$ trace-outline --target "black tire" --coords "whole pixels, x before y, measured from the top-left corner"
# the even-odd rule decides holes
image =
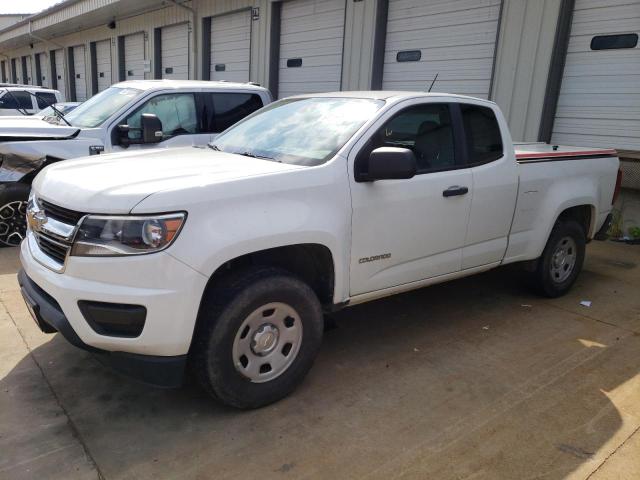
[[[14,183],[8,184],[0,185],[0,246],[4,247],[9,246],[18,246],[26,234],[26,210],[29,194],[31,189],[30,185],[22,183]]]
[[[568,292],[576,280],[582,268],[585,256],[586,235],[584,229],[578,222],[571,220],[559,220],[554,227],[550,235],[542,255],[539,259],[533,275],[534,286],[542,295],[552,298],[562,296]],[[554,255],[562,248],[567,251],[575,250],[575,259],[570,270],[566,263],[554,262]],[[571,239],[573,244],[566,240]]]
[[[311,367],[319,349],[323,333],[323,319],[321,307],[316,295],[308,285],[285,271],[279,269],[257,267],[232,274],[218,283],[205,294],[192,344],[190,363],[193,374],[201,385],[215,398],[225,404],[242,409],[258,408],[279,400],[291,393],[302,381]],[[298,315],[302,328],[301,340],[291,364],[277,377],[257,384],[242,373],[234,358],[234,343],[240,334],[240,327],[254,314],[266,305],[276,302],[281,302],[293,308]],[[250,336],[256,332],[252,329]],[[252,342],[252,350],[256,342]]]

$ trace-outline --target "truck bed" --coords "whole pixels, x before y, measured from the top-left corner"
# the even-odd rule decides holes
[[[529,143],[514,143],[516,158],[519,163],[525,163],[560,160],[573,160],[589,158],[608,157],[617,157],[617,152],[612,149],[601,149],[586,147],[579,147],[559,145],[554,145],[542,142],[533,142]]]
[[[556,146],[544,143],[515,143],[514,148],[519,169],[518,176],[518,195],[505,263],[534,259],[541,254],[553,224],[549,222],[549,218],[557,218],[561,211],[579,205],[591,206],[589,214],[591,225],[586,237],[591,238],[599,229],[612,209],[611,205],[619,163],[616,150],[566,146]]]

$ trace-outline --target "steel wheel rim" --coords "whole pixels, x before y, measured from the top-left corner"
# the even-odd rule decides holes
[[[279,302],[272,302],[259,307],[246,317],[237,332],[234,340],[232,352],[234,366],[239,373],[254,383],[263,383],[274,379],[283,374],[293,363],[299,352],[303,335],[303,326],[299,315],[295,309],[289,305]]]
[[[551,278],[556,283],[561,283],[567,280],[574,270],[577,259],[577,246],[575,240],[568,236],[567,236],[560,239],[551,257]]]
[[[18,246],[25,237],[27,226],[26,219],[27,201],[14,201],[6,204],[0,207],[0,244],[8,246]]]

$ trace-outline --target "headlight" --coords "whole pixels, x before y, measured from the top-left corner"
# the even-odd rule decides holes
[[[186,213],[173,213],[164,215],[150,216],[111,216],[89,215],[85,216],[81,223],[73,244],[71,255],[78,256],[114,256],[135,255],[158,252],[167,248],[175,240],[181,229],[186,217]]]

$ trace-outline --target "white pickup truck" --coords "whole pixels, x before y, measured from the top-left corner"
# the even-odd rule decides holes
[[[524,262],[540,293],[551,297],[563,294],[572,286],[583,264],[586,241],[604,236],[619,183],[619,162],[614,151],[530,144],[514,149],[504,117],[493,102],[455,95],[400,92],[342,92],[288,98],[265,107],[224,132],[207,148],[138,151],[53,164],[36,177],[28,209],[29,232],[21,247],[20,283],[27,305],[44,332],[58,331],[76,346],[93,351],[117,369],[153,384],[179,386],[188,363],[203,386],[219,401],[241,408],[257,407],[278,400],[293,390],[310,368],[321,344],[324,312],[488,270],[507,263]]]
[[[229,126],[272,101],[268,89],[251,84],[207,81],[146,80],[122,82],[102,91],[69,113],[40,118],[29,116],[20,118],[0,117],[0,245],[16,246],[23,240],[26,231],[25,212],[31,181],[43,167],[58,161],[110,152],[133,151],[152,148],[200,145],[204,146]],[[29,102],[33,100],[28,92],[23,92]],[[34,89],[37,95],[45,95],[40,90]]]

